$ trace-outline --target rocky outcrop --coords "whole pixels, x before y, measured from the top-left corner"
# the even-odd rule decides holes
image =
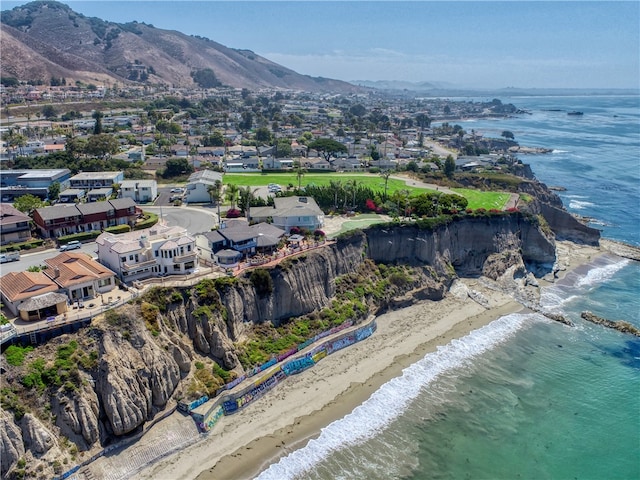
[[[598,245],[600,238],[600,231],[582,223],[564,209],[544,203],[540,205],[540,211],[549,225],[556,235],[557,240],[565,240],[588,245]]]
[[[12,415],[5,411],[0,409],[0,474],[3,478],[6,474],[25,453],[21,429],[13,422]]]
[[[57,442],[54,435],[33,415],[27,412],[21,420],[22,433],[23,441],[25,448],[30,450],[36,455],[41,455],[45,453],[55,446]]]
[[[540,274],[550,271],[555,261],[555,244],[553,239],[546,237],[535,223],[521,215],[504,215],[489,217],[466,217],[438,227],[432,231],[411,225],[394,228],[375,226],[367,231],[368,256],[377,262],[390,263],[426,264],[432,266],[439,272],[445,272],[452,267],[459,276],[478,276],[482,274],[485,263],[491,255],[509,250],[519,251],[519,256],[527,267]]]
[[[157,345],[153,340],[151,335],[142,322],[135,322],[136,313],[133,306],[125,306],[120,314],[122,318],[134,319],[128,322],[128,339],[124,339],[120,331],[106,331],[102,337],[100,361],[97,374],[96,391],[100,399],[102,408],[106,416],[109,430],[114,435],[123,435],[133,431],[164,407],[177,386],[181,377],[179,366],[171,354]]]
[[[79,450],[87,450],[98,441],[100,435],[99,424],[99,403],[97,395],[94,389],[87,385],[82,385],[76,390],[71,392],[64,390],[59,391],[52,399],[52,412],[56,418],[56,423],[62,434],[75,443]]]
[[[585,311],[580,314],[583,319],[595,324],[601,325],[618,331],[640,337],[640,329],[639,329],[630,323],[625,321],[611,321],[598,316],[589,311]]]

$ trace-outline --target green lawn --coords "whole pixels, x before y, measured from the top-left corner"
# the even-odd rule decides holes
[[[330,173],[307,173],[302,177],[301,184],[303,187],[310,184],[318,186],[327,186],[332,181],[339,181],[344,183],[350,181],[355,180],[362,186],[381,191],[384,189],[384,179],[378,175],[364,173],[360,174]],[[297,186],[298,181],[295,173],[270,173],[266,174],[254,173],[248,173],[246,174],[225,174],[223,181],[225,185],[230,184],[255,187],[268,185],[270,183],[275,183],[285,188],[290,184]],[[388,183],[388,194],[390,195],[395,191],[401,189],[406,189],[412,193],[420,191],[424,191],[424,189],[408,186],[406,185],[405,181],[389,178]]]
[[[355,180],[361,185],[382,192],[384,188],[384,179],[377,174],[359,173],[305,173],[300,184],[304,186],[311,184],[321,186],[326,186],[332,181],[344,182]],[[225,185],[234,184],[242,187],[247,186],[253,187],[266,186],[270,183],[275,183],[285,188],[290,184],[297,186],[298,181],[295,173],[270,173],[266,174],[256,173],[247,173],[245,174],[225,174],[223,181]],[[469,201],[468,208],[474,209],[483,208],[488,209],[503,209],[510,196],[509,193],[495,192],[487,192],[461,188],[451,189]],[[423,192],[427,189],[407,185],[404,180],[389,178],[388,183],[388,195],[392,195],[396,190],[404,189],[413,194]]]
[[[334,234],[328,236],[332,238],[340,234],[351,230],[358,229],[363,229],[371,225],[379,223],[386,222],[381,215],[375,214],[360,214],[355,217],[351,220],[345,221],[342,225],[340,230]]]
[[[500,210],[503,209],[510,197],[510,193],[496,192],[490,192],[459,188],[454,188],[453,191],[460,195],[465,197],[468,201],[468,205],[467,208],[474,209],[483,208],[487,210],[496,209]]]

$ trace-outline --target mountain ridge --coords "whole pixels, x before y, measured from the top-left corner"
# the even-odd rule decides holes
[[[204,37],[188,35],[178,31],[160,29],[143,22],[114,23],[76,13],[69,5],[50,0],[32,2],[2,12],[1,19],[0,40],[4,48],[0,64],[4,76],[12,76],[22,81],[49,83],[52,77],[64,78],[68,85],[75,81],[131,84],[135,85],[156,84],[177,87],[197,87],[194,76],[201,71],[208,73],[204,77],[209,83],[200,86],[225,86],[250,89],[277,88],[321,92],[351,93],[365,89],[339,80],[303,75],[245,49],[233,49]]]

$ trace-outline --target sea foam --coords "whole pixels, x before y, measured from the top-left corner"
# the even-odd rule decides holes
[[[319,437],[308,442],[306,446],[291,453],[261,473],[257,478],[261,480],[278,480],[299,478],[332,453],[350,445],[358,444],[374,436],[405,411],[412,400],[416,398],[422,389],[447,372],[470,364],[474,358],[494,348],[512,337],[536,315],[526,314],[512,314],[501,318],[484,327],[474,331],[460,339],[456,339],[403,370],[403,374],[387,382],[366,401],[340,420],[334,422],[322,430]]]

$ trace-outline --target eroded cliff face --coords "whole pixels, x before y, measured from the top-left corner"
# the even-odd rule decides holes
[[[58,388],[50,390],[52,421],[43,423],[34,416],[20,423],[4,412],[0,413],[0,450],[3,476],[23,458],[36,465],[55,453],[59,457],[68,454],[59,450],[57,438],[66,437],[88,455],[128,434],[138,432],[185,394],[197,369],[195,360],[212,359],[225,369],[242,372],[234,343],[246,338],[250,326],[267,322],[277,326],[291,318],[311,313],[329,305],[336,292],[336,278],[356,272],[370,261],[421,267],[417,285],[408,285],[406,294],[377,306],[384,308],[400,307],[418,299],[440,299],[455,276],[500,276],[507,272],[521,276],[547,272],[555,262],[555,244],[530,220],[521,215],[500,216],[459,219],[431,230],[412,225],[380,226],[353,233],[323,247],[283,261],[279,266],[266,270],[270,281],[260,284],[248,273],[235,280],[202,282],[194,287],[174,290],[166,289],[110,312],[94,321],[90,328],[78,333],[78,343],[91,343],[97,350],[96,366],[80,372],[81,384],[73,389]]]
[[[431,265],[441,273],[453,268],[459,276],[477,276],[481,274],[486,261],[490,255],[510,250],[519,251],[522,260],[537,274],[543,274],[550,271],[555,261],[555,244],[552,238],[547,237],[535,223],[520,215],[506,215],[491,217],[467,217],[436,228],[433,232],[409,225],[391,229],[380,227],[372,227],[367,234],[368,242],[368,255],[376,262],[394,263],[423,264]]]

